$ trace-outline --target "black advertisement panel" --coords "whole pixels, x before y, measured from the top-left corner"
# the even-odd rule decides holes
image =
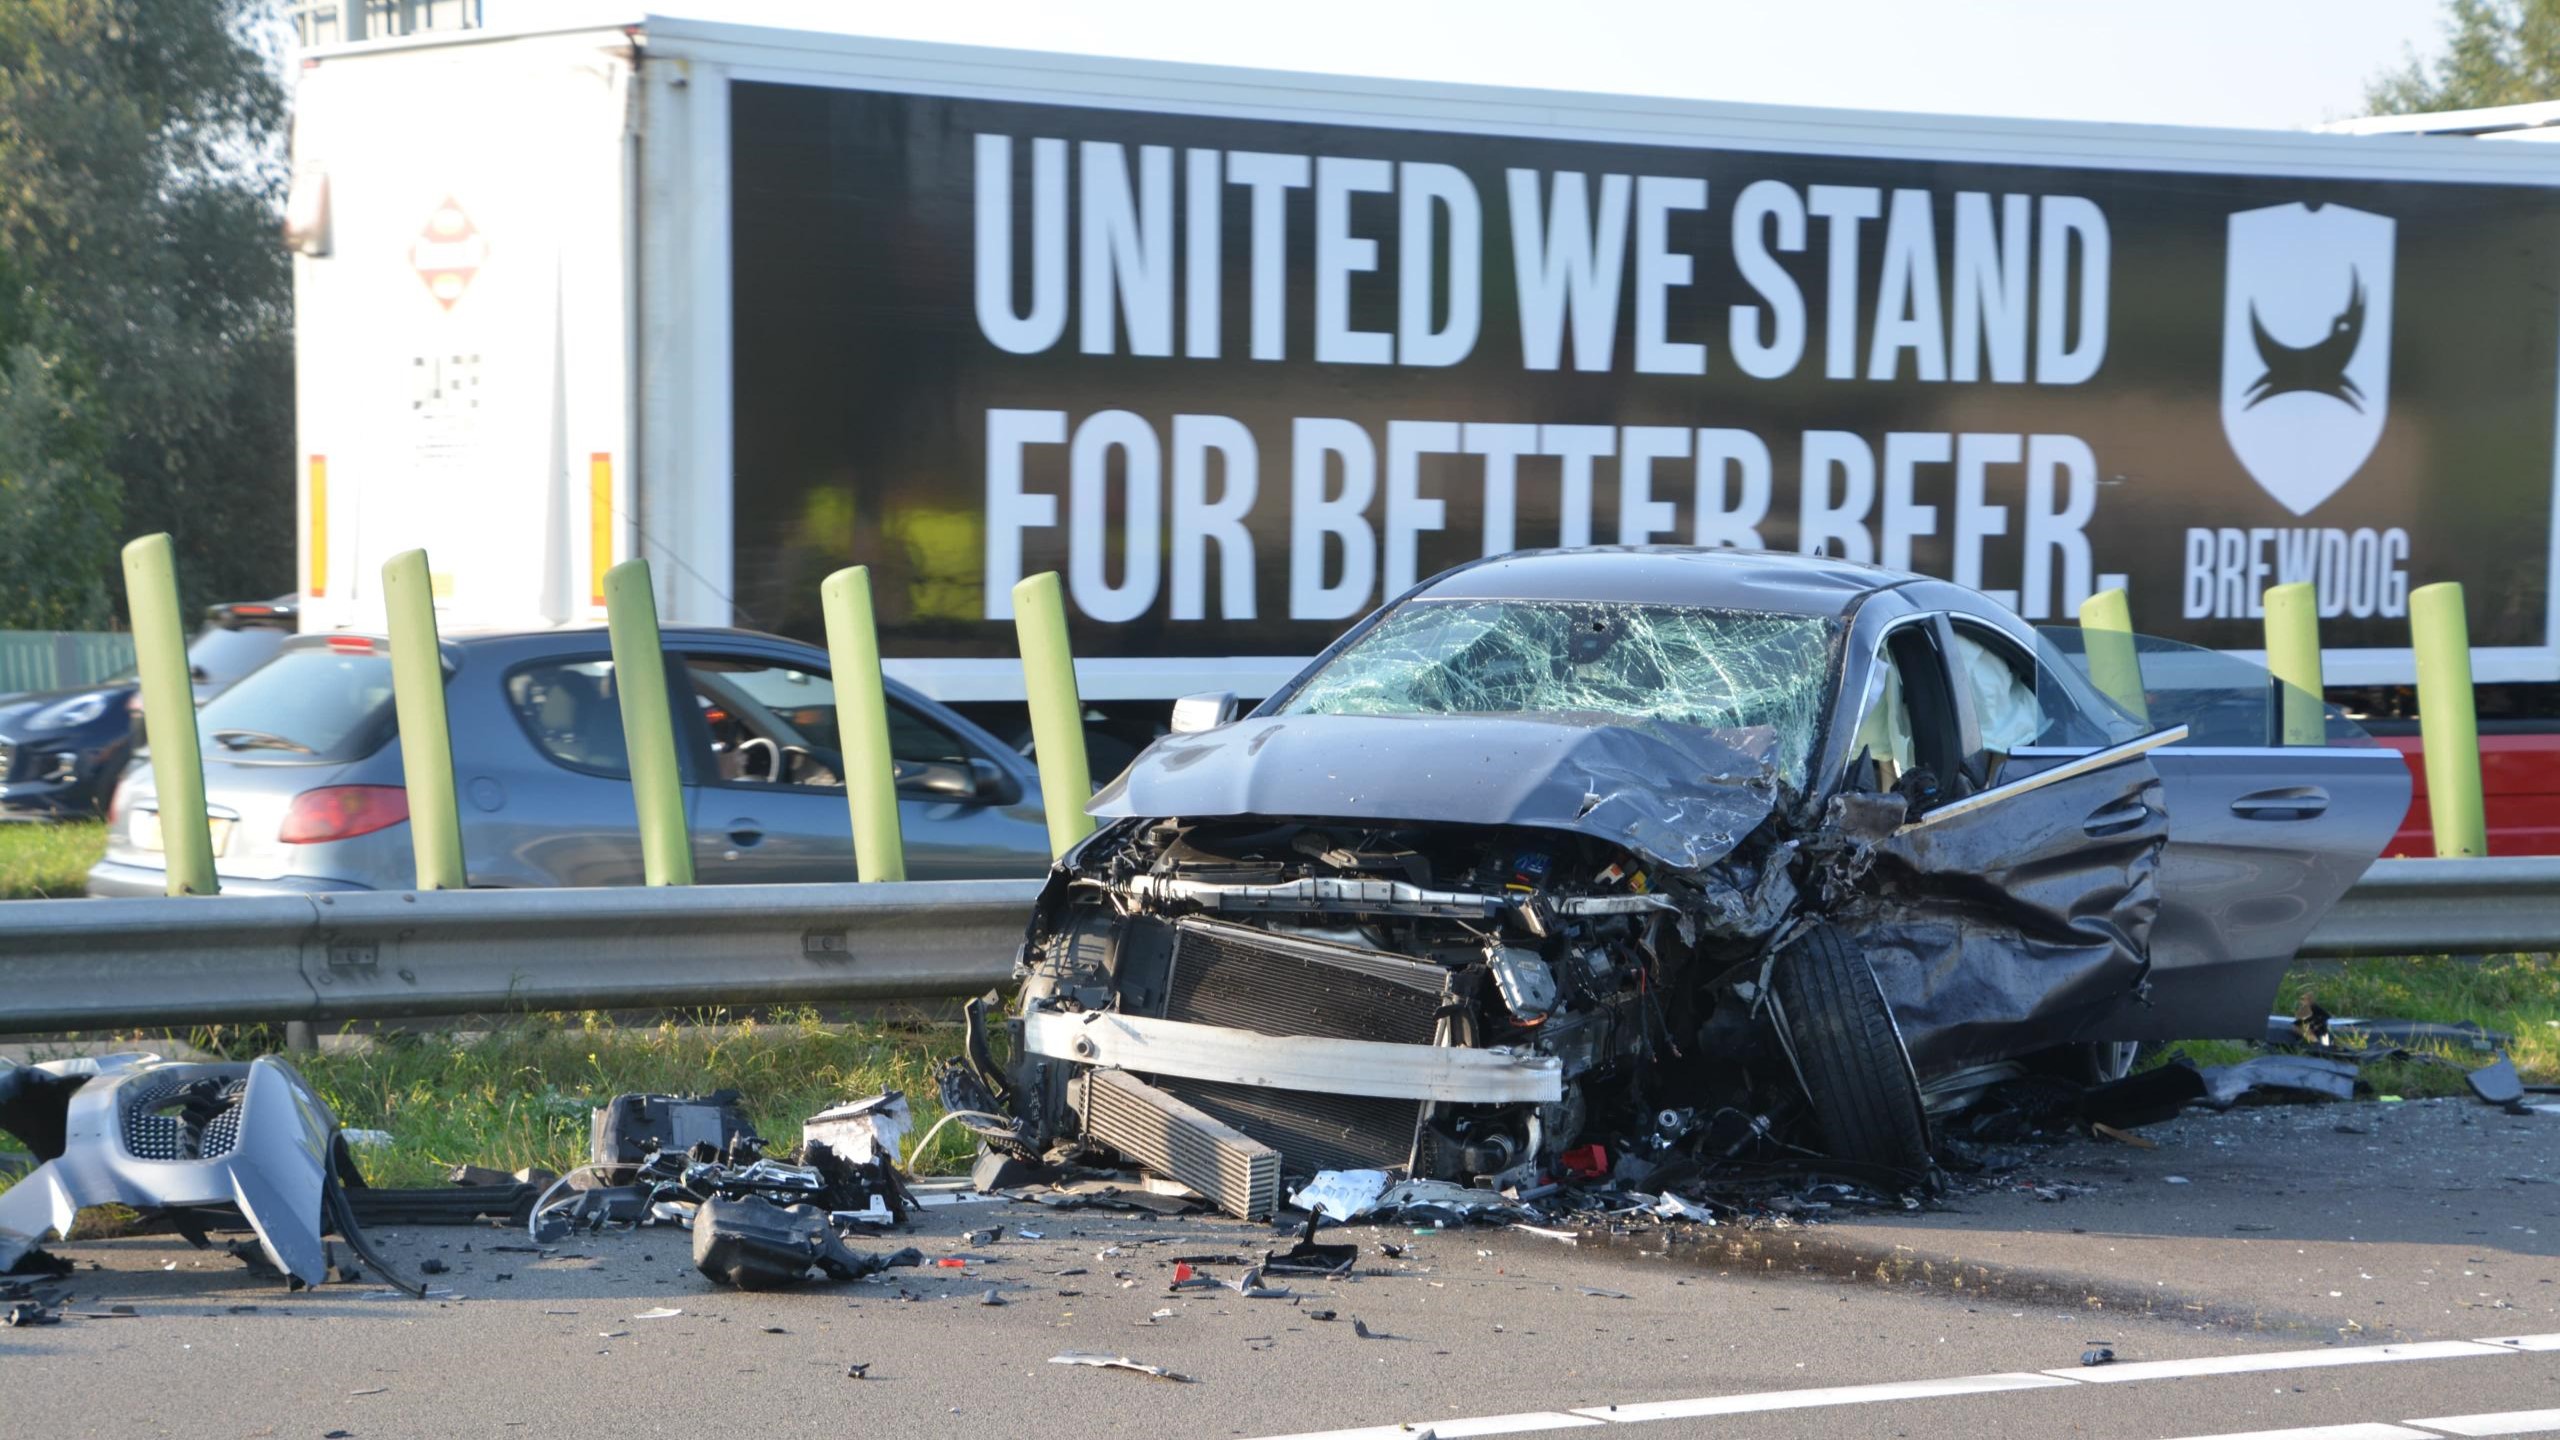
[[[846,562],[870,565],[891,657],[1009,657],[1012,582],[1045,569],[1065,577],[1078,655],[1117,662],[1309,654],[1413,581],[1480,554],[1560,544],[1691,543],[1829,552],[1977,585],[2032,619],[2068,621],[2093,589],[2127,587],[2139,629],[2219,648],[2256,649],[2266,586],[2313,581],[2332,655],[2404,651],[2409,590],[2439,579],[2467,584],[2475,645],[2548,656],[2560,197],[2545,187],[2325,179],[1697,148],[1042,105],[744,81],[731,86],[736,598],[740,622],[815,636],[818,579]]]

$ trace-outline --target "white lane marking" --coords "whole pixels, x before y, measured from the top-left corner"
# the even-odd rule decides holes
[[[2305,1425],[2299,1430],[2244,1430],[2233,1435],[2189,1435],[2185,1440],[2443,1440],[2439,1435],[2429,1435],[2423,1430],[2408,1430],[2398,1425],[2385,1425],[2377,1420],[2365,1420],[2362,1425]]]
[[[1603,1421],[1561,1412],[1526,1412],[1509,1415],[1410,1422],[1274,1437],[1274,1440],[1412,1440],[1427,1435],[1439,1440],[1466,1440],[1470,1437],[1518,1435],[1552,1430],[1600,1426]]]
[[[2454,1417],[2409,1420],[2407,1424],[2465,1437],[2510,1436],[2560,1431],[2560,1409],[2488,1413]]]
[[[1818,1388],[1581,1408],[1572,1412],[1530,1412],[1470,1419],[1409,1422],[1278,1437],[1272,1440],[1412,1440],[1423,1432],[1453,1440],[1463,1437],[1511,1435],[1613,1422],[1622,1423],[2032,1389],[2064,1388],[2079,1383],[2145,1380],[2560,1350],[2560,1333],[2467,1341],[2440,1341],[2218,1356],[2036,1372],[2007,1372],[1936,1380]],[[2379,1423],[2210,1437],[2206,1440],[2437,1440],[2441,1437]],[[2451,1428],[2455,1422],[2411,1421],[2410,1425],[2433,1424],[2457,1434],[2499,1435],[2531,1432],[2487,1430],[2465,1433]],[[2484,1415],[2464,1418],[2484,1425],[2510,1417]],[[2517,1418],[2547,1412],[2513,1412]]]
[[[2456,1358],[2479,1355],[2516,1354],[2516,1349],[2475,1341],[2441,1341],[2238,1355],[2207,1356],[2178,1360],[2130,1363],[2042,1372],[2050,1375],[2090,1383],[2117,1383],[2194,1376],[2235,1374],[2275,1370]]]
[[[2027,1372],[2008,1372],[1930,1380],[1816,1388],[1582,1408],[1573,1413],[1619,1423],[1857,1404],[1944,1396],[2065,1387],[2074,1382]]]
[[[1427,1430],[1440,1440],[1465,1440],[1469,1437],[1513,1435],[1545,1430],[1596,1426],[1602,1422],[1574,1415],[1556,1412],[1541,1412],[1463,1420],[1435,1422],[1399,1431],[1400,1440],[1411,1440],[1420,1431]]]

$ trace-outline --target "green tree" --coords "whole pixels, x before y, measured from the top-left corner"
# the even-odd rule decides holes
[[[116,548],[127,536],[166,529],[176,537],[189,601],[273,594],[290,586],[293,550],[291,266],[278,238],[284,111],[270,0],[0,0],[0,627],[47,628],[100,626],[122,607]]]
[[[2402,114],[2486,107],[2560,99],[2560,0],[2448,0],[2445,22],[2446,52],[2430,65],[2412,52],[2399,68],[2382,74],[2367,86],[2366,100],[2373,114]]]

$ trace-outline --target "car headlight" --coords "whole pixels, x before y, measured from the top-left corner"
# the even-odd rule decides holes
[[[75,696],[54,703],[33,714],[27,722],[30,729],[40,731],[72,729],[87,725],[104,714],[113,697],[112,692],[98,691]]]

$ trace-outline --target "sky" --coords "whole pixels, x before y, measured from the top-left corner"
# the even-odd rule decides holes
[[[1295,70],[1763,103],[2153,123],[2293,129],[2363,113],[2363,87],[2378,72],[2439,48],[2444,0],[1687,0],[1287,0],[1258,4],[1194,0],[945,0],[925,5],[816,0],[669,0],[597,7],[586,0],[483,0],[489,25],[553,23],[565,15],[659,13],[957,43]]]

